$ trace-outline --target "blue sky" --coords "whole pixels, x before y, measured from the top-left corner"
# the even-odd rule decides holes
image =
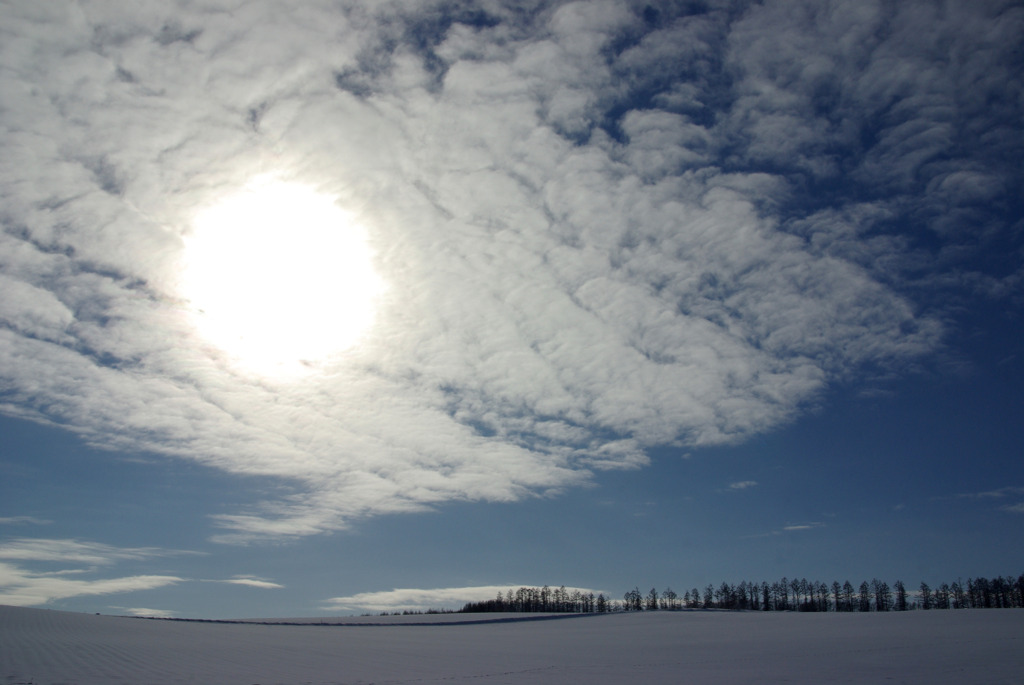
[[[3,7],[0,193],[0,603],[116,613],[209,617],[316,615],[460,605],[508,586],[560,584],[610,593],[791,577],[940,583],[966,576],[1020,574],[1024,511],[1021,333],[1024,213],[1021,198],[1024,6],[1019,3],[582,3],[256,2],[244,3],[9,3]]]

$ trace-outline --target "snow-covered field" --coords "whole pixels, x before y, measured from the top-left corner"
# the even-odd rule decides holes
[[[544,620],[509,620],[531,615],[452,615],[412,617],[427,625],[394,625],[410,622],[407,616],[336,620],[360,625],[315,625],[325,619],[306,619],[311,625],[273,625],[149,620],[0,606],[0,684],[77,685],[124,683],[155,685],[175,683],[234,685],[473,682],[482,684],[519,683],[818,683],[973,683],[1018,685],[1024,681],[1024,610],[974,610],[865,614],[821,614],[702,612],[698,611],[579,616]],[[461,623],[488,618],[505,619],[486,623]]]

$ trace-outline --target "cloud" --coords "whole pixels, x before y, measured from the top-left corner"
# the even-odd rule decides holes
[[[745,538],[764,538],[777,536],[822,528],[827,525],[823,522],[803,522],[805,523],[788,524],[778,529],[772,530],[768,532],[758,534],[743,536]]]
[[[1024,494],[1024,487],[1012,486],[1006,486],[995,490],[972,493],[964,493],[956,495],[959,498],[982,499],[997,499],[1009,496]]]
[[[120,609],[128,615],[140,617],[163,618],[171,618],[175,616],[176,612],[168,610],[145,608],[138,607],[132,608],[127,608],[113,607],[116,609]]]
[[[17,516],[13,517],[0,517],[0,525],[18,525],[22,524],[41,525],[48,525],[52,523],[52,521],[36,518],[38,517],[26,516]]]
[[[149,560],[160,557],[204,554],[197,552],[147,547],[143,548],[122,548],[102,543],[69,539],[14,538],[0,542],[0,603],[31,606],[76,596],[111,594],[153,589],[193,580],[173,575],[140,575],[106,578],[94,577],[116,564]],[[229,579],[208,581],[264,589],[280,589],[285,587],[268,579],[250,575],[236,575]],[[32,565],[46,564],[49,569],[59,564],[59,570],[42,571],[25,568],[25,564]],[[9,563],[5,560],[23,562],[19,565]],[[158,615],[147,609],[145,615]]]
[[[142,575],[97,579],[80,579],[67,577],[67,573],[52,572],[40,573],[30,571],[11,564],[0,562],[0,603],[18,606],[34,606],[72,597],[123,593],[154,589],[182,582],[184,579],[175,576],[157,575]]]
[[[280,589],[285,586],[263,579],[250,576],[237,576],[220,582],[265,589]]]
[[[1014,486],[1006,486],[995,490],[972,493],[963,493],[956,496],[962,498],[988,500],[1000,499],[1024,495],[1024,487]],[[1024,502],[1015,504],[1005,504],[1000,506],[998,510],[1008,513],[1015,514],[1024,513]]]
[[[338,529],[368,515],[420,511],[450,500],[512,501],[585,483],[595,471],[643,467],[649,447],[727,445],[793,420],[832,384],[903,367],[941,348],[946,323],[929,295],[985,282],[988,294],[1017,292],[1019,265],[1006,262],[988,274],[963,257],[978,228],[1005,239],[1010,229],[999,212],[1020,180],[1020,101],[1012,48],[1023,20],[1018,6],[964,5],[941,17],[926,3],[903,3],[891,12],[868,2],[812,12],[811,5],[770,2],[685,14],[664,7],[653,18],[624,2],[543,4],[526,15],[496,3],[474,12],[439,11],[440,3],[309,3],[283,11],[278,3],[252,2],[229,13],[210,6],[180,8],[83,2],[75,12],[24,5],[3,6],[5,122],[0,132],[0,259],[5,297],[0,307],[0,412],[62,426],[101,447],[187,458],[229,472],[277,477],[295,493],[215,518],[223,543],[311,535]],[[246,372],[199,336],[180,283],[184,244],[196,212],[269,170],[333,196],[365,228],[387,291],[361,345],[316,363],[303,382],[281,383]],[[910,222],[935,238],[917,242],[899,232]]]
[[[757,486],[759,484],[755,481],[751,480],[746,480],[748,481],[743,481],[731,483],[728,487],[732,490],[742,490]]]
[[[154,548],[120,548],[101,543],[68,539],[16,538],[0,542],[0,603],[23,606],[33,606],[71,597],[122,593],[153,589],[183,582],[187,579],[171,575],[137,575],[97,578],[98,569],[124,562],[139,561],[166,556],[198,553]],[[60,564],[60,570],[39,571],[25,568],[25,564],[45,564],[52,568],[56,564]],[[23,564],[13,564],[3,560],[19,561]],[[87,568],[67,567],[85,564]]]
[[[83,563],[98,566],[110,565],[123,560],[141,560],[161,556],[199,553],[155,548],[119,548],[102,543],[65,539],[16,538],[0,543],[0,559],[8,559],[38,562]]]
[[[330,598],[322,608],[326,611],[390,611],[459,608],[469,602],[475,602],[493,599],[500,593],[505,594],[510,588],[533,587],[529,585],[512,584],[496,586],[475,586],[455,588],[421,589],[396,589],[388,591],[361,593],[351,596]],[[582,593],[597,592],[588,589],[580,588],[565,588],[570,591],[578,590]]]

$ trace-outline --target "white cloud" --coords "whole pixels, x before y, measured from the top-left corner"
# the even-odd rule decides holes
[[[181,582],[182,578],[164,575],[140,575],[114,578],[86,579],[69,578],[67,573],[43,573],[33,572],[8,563],[0,562],[0,603],[18,606],[33,606],[71,597],[113,594],[154,589]]]
[[[84,563],[97,566],[114,564],[119,561],[149,559],[154,557],[198,553],[154,548],[120,548],[101,543],[68,539],[15,538],[0,542],[0,559],[6,559],[41,562]]]
[[[97,542],[66,539],[17,538],[0,541],[0,603],[31,606],[76,596],[111,594],[153,589],[183,582],[190,582],[190,579],[172,575],[134,575],[118,577],[96,577],[108,573],[109,567],[128,562],[138,562],[160,557],[203,554],[198,552],[154,548],[123,548]],[[250,575],[237,575],[228,579],[208,581],[264,589],[280,589],[285,587],[268,579]],[[44,564],[48,570],[42,571],[25,566]],[[142,615],[156,615],[153,610],[146,609]],[[9,563],[5,560],[23,562],[19,565]]]
[[[494,599],[498,593],[506,594],[509,589],[534,586],[520,584],[477,586],[454,588],[420,589],[396,589],[388,591],[360,593],[352,596],[338,597],[328,599],[322,608],[327,611],[386,611],[448,609],[457,609],[469,602],[476,602]],[[582,593],[597,592],[583,588],[565,588],[570,591],[578,590]]]
[[[1024,487],[1014,486],[1006,486],[994,490],[971,493],[962,493],[957,495],[958,498],[976,499],[983,500],[997,500],[1024,495]],[[999,507],[999,510],[1007,513],[1015,514],[1024,513],[1024,502],[1015,504],[1004,504]]]
[[[113,607],[116,609],[121,609],[125,614],[138,617],[159,618],[172,618],[177,614],[174,611],[148,608],[136,607],[129,608]]]
[[[729,486],[729,489],[734,490],[744,490],[758,485],[757,481],[749,480],[731,483]]]
[[[0,525],[18,525],[22,524],[41,525],[50,525],[51,521],[31,516],[16,516],[14,517],[0,517]]]
[[[0,559],[21,562],[17,565],[0,560],[0,603],[23,606],[41,605],[56,600],[80,596],[113,594],[153,589],[183,582],[187,579],[171,575],[134,575],[115,577],[95,577],[114,564],[146,560],[158,557],[199,553],[155,548],[121,548],[101,543],[69,539],[16,538],[0,541]],[[25,567],[43,563],[49,569],[59,564],[62,568],[43,571]]]
[[[304,3],[283,11],[277,3],[252,2],[233,11],[82,2],[71,13],[60,6],[5,5],[2,10],[5,108],[0,165],[0,259],[6,296],[0,307],[0,368],[6,413],[59,423],[99,446],[194,459],[224,471],[286,478],[298,494],[216,518],[224,541],[317,534],[372,514],[418,511],[448,500],[508,501],[579,484],[595,469],[637,468],[655,444],[698,446],[735,442],[793,419],[831,383],[926,355],[942,343],[941,319],[910,299],[898,280],[921,260],[887,229],[888,218],[979,202],[1012,187],[1020,112],[1009,104],[983,112],[971,96],[1012,87],[1005,49],[985,41],[981,57],[957,69],[971,87],[953,98],[939,69],[919,62],[928,51],[904,45],[946,35],[968,56],[987,33],[1010,34],[1021,13],[1009,8],[996,24],[989,8],[959,9],[947,20],[902,4],[890,37],[877,30],[884,14],[871,4],[822,13],[771,1],[732,15],[718,9],[648,27],[627,2],[556,4],[527,19],[494,5],[495,25],[438,24],[432,5]],[[266,171],[276,171],[334,196],[366,227],[387,292],[364,344],[318,366],[305,382],[282,385],[243,373],[196,335],[179,283],[183,239],[197,210]],[[839,177],[836,149],[850,156],[855,193],[822,209],[807,184]],[[959,106],[995,136],[954,147]]]
[[[956,496],[962,498],[981,499],[997,499],[1009,496],[1024,494],[1024,487],[1014,486],[1007,486],[998,489],[973,493],[965,493],[959,494]]]
[[[263,579],[250,576],[237,576],[220,582],[247,586],[264,589],[280,589],[285,586]]]
[[[782,531],[787,532],[809,530],[823,527],[826,525],[822,522],[810,522],[804,523],[787,525],[782,528]]]

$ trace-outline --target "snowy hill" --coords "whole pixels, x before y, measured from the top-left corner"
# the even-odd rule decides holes
[[[1008,609],[854,614],[813,614],[693,611],[574,616],[550,620],[527,620],[530,616],[445,615],[440,625],[399,625],[410,617],[395,616],[343,620],[365,625],[317,625],[322,619],[304,619],[310,625],[287,625],[151,620],[2,606],[0,610],[0,681],[6,685],[64,683],[77,685],[203,683],[222,685],[473,682],[490,684],[515,683],[748,683],[757,682],[820,683],[1019,683],[1024,669],[1024,611]],[[471,622],[499,617],[496,622]]]

